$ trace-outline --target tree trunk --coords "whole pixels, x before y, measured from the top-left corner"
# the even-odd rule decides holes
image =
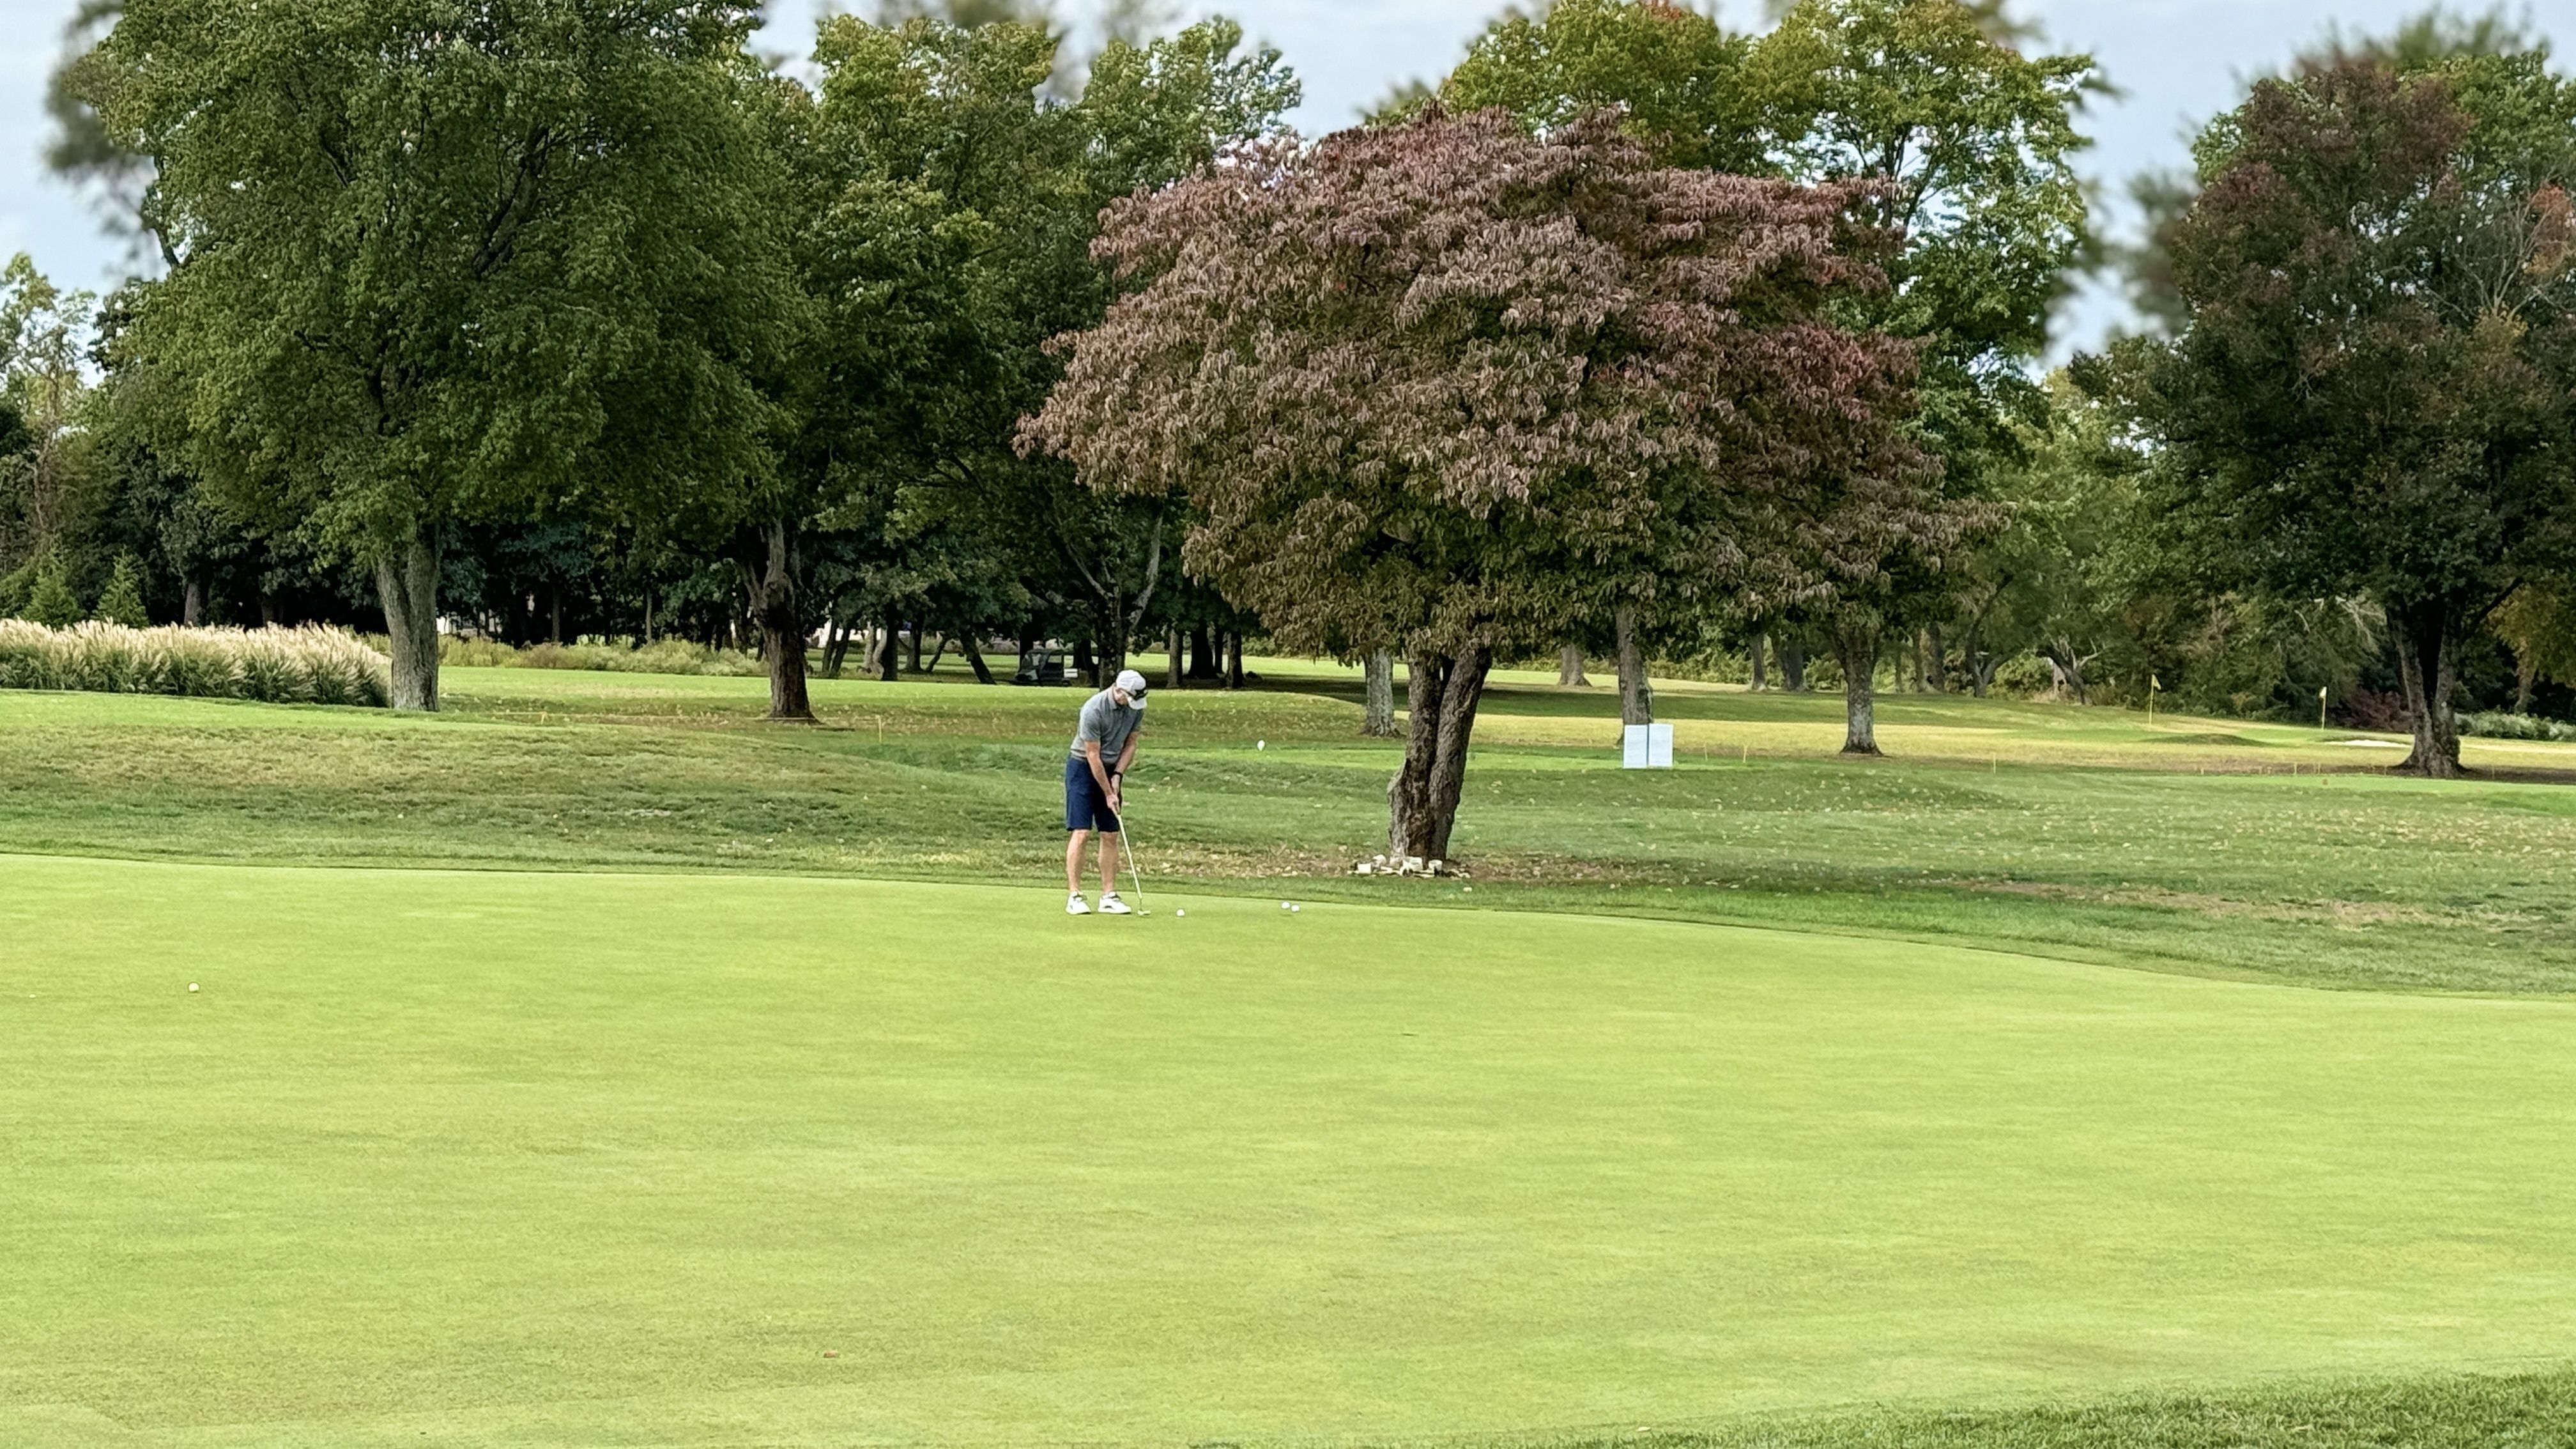
[[[562,612],[562,590],[559,582],[549,582],[550,643],[559,646],[563,643]]]
[[[651,587],[648,583],[643,589],[643,609],[642,644],[648,647],[654,642],[654,607]]]
[[[1214,641],[1214,635],[1210,625],[1193,626],[1189,636],[1190,660],[1186,676],[1192,679],[1221,680],[1223,675],[1220,653]]]
[[[1875,626],[1863,624],[1838,625],[1832,633],[1836,657],[1844,673],[1847,723],[1847,737],[1841,753],[1876,756],[1881,753],[1874,739],[1874,677],[1879,641]]]
[[[2061,641],[2042,648],[2042,656],[2051,668],[2060,692],[2071,693],[2078,704],[2089,705],[2089,687],[2083,672],[2083,659],[2076,654],[2071,646]]]
[[[1182,689],[1185,676],[1185,664],[1183,646],[1183,632],[1177,623],[1167,624],[1166,633],[1167,657],[1165,676],[1165,687],[1175,690]]]
[[[908,635],[908,671],[916,675],[924,673],[922,655],[924,624],[916,619]]]
[[[733,557],[759,637],[770,685],[770,719],[812,721],[807,677],[806,638],[796,577],[796,557],[792,530],[785,519],[777,519],[737,531]]]
[[[1408,701],[1411,722],[1403,762],[1390,786],[1390,849],[1396,856],[1446,860],[1460,794],[1469,743],[1490,660],[1489,649],[1476,643],[1453,655],[1418,649],[1409,659]]]
[[[836,618],[829,622],[824,655],[824,672],[826,677],[838,680],[842,675],[851,636],[850,624],[846,618]]]
[[[2529,715],[2537,681],[2537,672],[2529,651],[2518,651],[2516,658],[2516,688],[2513,712],[2518,715]]]
[[[1096,688],[1110,687],[1119,672],[1126,668],[1129,641],[1123,612],[1114,602],[1093,611],[1096,631]]]
[[[1927,627],[1924,635],[1927,667],[1926,682],[1928,689],[1935,693],[1946,693],[1949,686],[1946,667],[1945,645],[1939,625]]]
[[[1617,675],[1623,725],[1651,724],[1653,720],[1652,692],[1638,631],[1634,605],[1622,605],[1616,612]]]
[[[1102,687],[1100,670],[1089,639],[1077,639],[1073,647],[1073,665],[1078,675],[1087,687],[1097,690]]]
[[[2461,778],[2460,743],[2451,703],[2456,690],[2456,644],[2450,628],[2456,613],[2442,603],[2430,603],[2388,612],[2389,634],[2399,653],[2401,683],[2412,726],[2413,748],[2396,771],[2438,779]]]
[[[1585,657],[1581,646],[1574,644],[1566,644],[1560,650],[1559,687],[1588,687],[1590,683],[1585,673]]]
[[[1752,634],[1748,645],[1749,659],[1749,678],[1748,691],[1761,692],[1766,689],[1765,665],[1765,633],[1757,628]]]
[[[1805,675],[1806,652],[1803,643],[1795,639],[1778,640],[1777,651],[1783,682],[1783,690],[1794,693],[1807,692],[1809,687]]]
[[[889,606],[881,625],[876,660],[879,682],[894,682],[899,678],[900,666],[901,621],[899,615]]]
[[[1227,631],[1225,636],[1226,646],[1225,687],[1229,689],[1241,689],[1245,681],[1243,661],[1243,637],[1239,631]]]
[[[388,626],[391,660],[391,704],[394,709],[429,712],[438,710],[439,660],[436,597],[441,558],[432,524],[419,523],[397,553],[377,563],[379,595]]]
[[[263,628],[275,628],[281,623],[279,603],[276,593],[272,590],[263,588],[259,595],[259,606]]]
[[[997,682],[984,657],[976,634],[970,630],[961,639],[963,651],[979,683],[989,685]]]
[[[1364,662],[1364,734],[1375,737],[1391,737],[1397,734],[1395,719],[1391,650],[1381,649],[1370,652]]]
[[[182,624],[187,627],[199,627],[203,623],[205,611],[205,584],[201,577],[192,576],[186,579],[183,593]]]

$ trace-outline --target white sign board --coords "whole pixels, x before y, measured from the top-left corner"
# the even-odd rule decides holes
[[[1623,768],[1672,768],[1673,726],[1668,723],[1656,723],[1645,725],[1623,725]]]

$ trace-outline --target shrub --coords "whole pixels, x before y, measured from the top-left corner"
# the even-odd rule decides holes
[[[49,553],[38,559],[33,572],[26,601],[19,613],[24,619],[39,624],[60,628],[76,623],[83,617],[83,611],[68,582],[58,558]]]
[[[100,597],[94,616],[99,620],[135,629],[148,628],[149,618],[141,593],[139,568],[131,554],[118,559],[109,582]]]
[[[0,620],[0,687],[161,694],[384,707],[389,701],[388,661],[345,631],[322,629],[136,628],[96,621],[55,629],[24,620]]]
[[[2056,677],[2047,662],[2035,653],[2021,653],[2008,658],[1997,666],[1990,685],[1992,690],[2003,694],[2031,697],[2054,690]]]
[[[2507,739],[2558,741],[2576,741],[2576,726],[2532,716],[2498,711],[2463,714],[2457,722],[2463,735]]]
[[[767,670],[759,657],[746,652],[717,650],[685,640],[667,639],[636,648],[607,643],[539,644],[520,650],[495,641],[448,638],[441,639],[442,666],[534,668],[713,676],[758,676]]]

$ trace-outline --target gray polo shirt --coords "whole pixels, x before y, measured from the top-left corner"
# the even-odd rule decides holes
[[[1115,701],[1113,689],[1103,689],[1089,698],[1081,708],[1077,730],[1069,753],[1076,758],[1085,757],[1085,742],[1099,742],[1104,768],[1114,769],[1129,739],[1142,725],[1145,704],[1141,701],[1122,707]]]

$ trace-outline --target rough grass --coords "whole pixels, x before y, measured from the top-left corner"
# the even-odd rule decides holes
[[[1052,890],[738,876],[255,869],[0,857],[0,943],[0,1006],[0,1222],[0,1444],[170,1449],[287,1445],[1440,1444],[1992,1445],[2095,1449],[2567,1443],[2567,1376],[2475,1377],[2564,1355],[2576,1325],[2566,1206],[2576,1195],[2576,1003],[2294,990],[1926,946],[1610,918],[1391,910],[1197,896],[1182,917],[1067,921]]]
[[[2555,1371],[2290,1384],[2219,1394],[2119,1396],[2100,1401],[1973,1412],[1882,1409],[1864,1413],[1748,1420],[1700,1431],[1660,1432],[1651,1427],[1556,1442],[1547,1449],[1947,1449],[2292,1449],[2558,1449],[2576,1442],[2576,1371]]]
[[[1378,847],[1393,745],[1358,738],[1355,689],[1345,675],[1269,662],[1270,690],[1158,692],[1135,794],[1136,837],[1150,868],[1206,889],[1262,892],[1284,877],[1310,895],[1681,917],[1995,945],[2047,955],[2349,987],[2560,992],[2576,989],[2576,790],[2497,778],[2438,784],[2384,777],[2352,734],[2040,705],[1895,695],[1882,705],[1887,761],[1839,760],[1839,701],[1671,685],[1659,699],[1685,743],[1679,770],[1619,772],[1613,697],[1507,678],[1482,723],[1457,845],[1477,870],[1472,885],[1353,880],[1349,864]],[[761,680],[460,668],[446,680],[452,713],[439,719],[96,696],[0,695],[0,849],[221,860],[757,871],[1045,881],[1059,870],[1059,759],[1077,692],[926,682],[816,682],[821,728],[764,725]],[[2576,749],[2541,742],[2471,741],[2471,762],[2541,776],[2576,766]]]

